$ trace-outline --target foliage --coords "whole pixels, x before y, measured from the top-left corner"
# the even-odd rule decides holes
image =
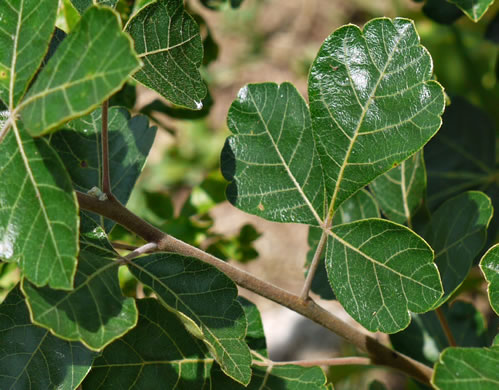
[[[216,135],[199,122],[192,124],[189,141],[170,150],[151,178],[137,185],[156,137],[162,114],[184,122],[204,119],[215,105],[205,67],[217,60],[218,48],[208,22],[181,0],[129,1],[35,0],[7,0],[0,3],[0,249],[0,324],[0,388],[114,389],[119,388],[332,389],[319,363],[270,361],[258,307],[238,295],[238,285],[300,313],[347,339],[370,358],[369,363],[389,366],[438,389],[491,388],[497,385],[498,336],[474,305],[455,299],[462,295],[478,296],[490,303],[489,318],[499,313],[499,219],[493,210],[499,206],[499,171],[497,147],[497,88],[480,88],[481,79],[476,75],[457,26],[450,26],[474,85],[467,99],[453,94],[464,91],[462,85],[439,75],[439,52],[434,58],[423,44],[427,37],[409,18],[374,17],[360,28],[349,23],[327,37],[310,66],[307,101],[293,84],[265,82],[243,85],[227,113],[229,136]],[[273,222],[307,224],[310,250],[305,260],[306,280],[300,297],[243,272],[225,260],[249,261],[259,256],[253,245],[261,233],[249,224],[230,237],[213,231],[212,209],[224,200],[241,210]],[[422,12],[439,23],[452,24],[464,14],[470,23],[487,20],[493,1],[425,1]],[[319,307],[309,295],[309,289],[326,299],[335,299],[366,330],[390,333],[392,350]],[[244,8],[242,0],[199,1],[206,8],[219,11]],[[138,83],[160,96],[137,108]],[[172,188],[190,187],[184,201],[165,190],[165,183]],[[481,285],[467,283],[478,268],[484,273]],[[212,157],[213,144],[221,154],[219,173]],[[440,82],[449,81],[447,96]],[[377,380],[369,388],[385,388]]]

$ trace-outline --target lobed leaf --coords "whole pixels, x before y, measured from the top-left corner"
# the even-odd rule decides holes
[[[430,310],[442,294],[442,287],[437,269],[433,261],[433,251],[424,240],[410,230],[400,225],[382,219],[368,219],[333,227],[328,238],[326,253],[326,267],[330,283],[338,300],[352,317],[370,331],[381,331],[385,333],[393,333],[405,328],[410,322],[409,310],[420,313]]]
[[[131,35],[135,42],[135,49],[144,63],[143,68],[133,75],[135,79],[158,93],[175,104],[198,110],[202,108],[201,101],[206,94],[206,88],[202,80],[198,69],[201,65],[203,57],[203,48],[199,28],[191,16],[184,10],[183,0],[157,0],[146,5],[128,21],[125,30]]]
[[[68,292],[58,291],[47,288],[38,288],[24,279],[22,289],[27,299],[27,303],[34,323],[48,329],[54,334],[66,340],[79,341],[92,350],[100,350],[135,326],[137,321],[137,311],[134,299],[122,297],[118,279],[118,271],[119,263],[115,261],[117,255],[108,242],[104,232],[100,228],[97,228],[81,237],[78,269],[76,274],[74,290]]]
[[[58,0],[2,0],[0,4],[0,58],[0,98],[12,111],[23,96],[46,52],[55,24],[58,4]]]
[[[2,187],[0,202],[0,258],[5,261],[18,263],[26,278],[38,286],[48,285],[53,288],[72,290],[77,261],[78,245],[78,228],[77,201],[68,175],[56,153],[44,139],[34,139],[28,136],[21,122],[17,122],[0,145],[0,180]]]
[[[6,299],[0,306],[0,385],[1,389],[22,390],[26,389],[37,390],[43,390],[56,388],[62,390],[72,390],[76,388],[87,374],[90,369],[95,354],[82,346],[80,343],[64,341],[50,334],[48,330],[39,327],[31,323],[25,300],[20,290],[17,286],[9,294]]]
[[[75,9],[81,14],[83,14],[87,9],[93,5],[98,5],[96,4],[105,5],[111,7],[115,7],[118,0],[71,0],[71,2]]]
[[[478,22],[486,12],[490,6],[494,3],[494,0],[449,0],[449,2],[454,4],[462,10],[469,18],[475,22]]]
[[[462,283],[470,271],[473,261],[485,244],[488,226],[493,214],[493,210],[490,198],[481,192],[469,191],[448,200],[440,206],[433,215],[424,235],[424,237],[436,252],[435,261],[440,273],[445,294],[436,303],[434,308],[438,307],[448,299],[451,295]]]
[[[37,79],[18,108],[28,131],[34,136],[42,135],[71,119],[86,114],[119,89],[130,75],[139,67],[140,63],[132,49],[129,37],[123,32],[117,15],[110,8],[91,7],[83,16],[77,26],[63,41],[54,55],[40,73]]]
[[[482,258],[480,262],[480,267],[488,283],[488,293],[490,304],[493,310],[499,315],[499,244],[496,244],[488,250]]]
[[[130,271],[143,283],[151,288],[157,295],[162,303],[182,321],[190,333],[203,341],[224,372],[238,382],[247,385],[251,379],[251,358],[249,349],[244,340],[246,333],[247,323],[243,309],[237,300],[237,289],[231,280],[215,268],[194,258],[190,258],[175,254],[162,253],[142,257],[129,264]]]

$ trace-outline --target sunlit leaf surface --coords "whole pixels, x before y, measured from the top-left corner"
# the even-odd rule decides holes
[[[487,252],[483,257],[480,262],[480,267],[485,277],[489,284],[488,287],[488,291],[489,299],[491,306],[499,316],[499,243],[488,250]]]
[[[71,0],[72,4],[79,13],[82,14],[90,7],[95,4],[104,5],[111,7],[115,7],[115,6],[118,1],[119,0]]]

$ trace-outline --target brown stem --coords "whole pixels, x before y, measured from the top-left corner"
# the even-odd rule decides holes
[[[380,343],[373,337],[362,332],[346,323],[318,305],[311,299],[304,299],[272,284],[259,279],[248,273],[201,250],[162,232],[128,210],[115,199],[101,200],[89,195],[77,192],[77,197],[81,208],[100,214],[120,224],[132,232],[137,234],[149,242],[157,243],[159,250],[170,251],[199,259],[214,266],[233,280],[236,284],[303,315],[333,332],[341,336],[349,342],[368,354],[373,364],[383,365],[397,369],[429,386],[433,371],[431,368]]]
[[[108,197],[112,197],[110,181],[109,164],[109,156],[108,133],[108,100],[105,100],[102,105],[102,125],[101,138],[102,146],[102,184],[101,182],[102,192],[105,193]]]
[[[456,347],[458,345],[457,344],[451,330],[449,325],[441,308],[437,308],[435,311],[444,332],[448,341],[450,346],[452,347]]]

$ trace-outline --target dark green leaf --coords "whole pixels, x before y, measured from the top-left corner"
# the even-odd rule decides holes
[[[485,38],[496,44],[499,44],[499,11],[497,11],[494,17],[489,23],[486,30],[485,34]]]
[[[377,380],[375,380],[369,384],[369,390],[387,390],[386,386],[381,382]]]
[[[381,331],[387,333],[393,333],[405,328],[410,322],[409,310],[420,313],[430,310],[442,294],[442,287],[437,268],[433,262],[433,252],[426,242],[412,231],[400,225],[382,219],[368,219],[332,227],[326,251],[326,266],[330,282],[337,298],[350,315],[370,331]]]
[[[496,390],[499,385],[499,373],[498,369],[499,363],[499,347],[491,348],[450,348],[444,351],[440,357],[439,361],[435,366],[435,371],[431,382],[440,390],[468,390],[472,389],[489,390]]]
[[[123,87],[109,99],[109,107],[116,106],[121,106],[125,107],[130,110],[132,110],[136,102],[137,97],[136,92],[136,86],[129,83],[125,83]]]
[[[243,1],[244,0],[200,0],[203,5],[208,8],[214,10],[219,10],[227,6],[228,5],[233,8],[239,8]]]
[[[469,18],[475,22],[479,21],[486,12],[490,6],[494,3],[494,0],[448,0],[449,2],[454,4],[462,10]]]
[[[144,67],[133,76],[137,80],[146,86],[154,90],[175,104],[198,110],[202,108],[202,100],[206,94],[206,88],[202,80],[198,69],[201,65],[203,56],[203,49],[198,26],[189,14],[184,11],[183,0],[158,0],[148,4],[129,20],[125,28],[135,41],[135,49],[144,63]]]
[[[425,15],[431,19],[441,24],[452,24],[463,15],[460,9],[446,0],[426,0],[422,10]]]
[[[490,199],[483,192],[469,191],[448,200],[440,206],[433,215],[424,235],[426,240],[435,251],[435,261],[440,273],[445,294],[435,303],[435,308],[445,302],[450,296],[462,283],[470,271],[473,261],[485,244],[487,230],[493,211]]]
[[[91,7],[84,15],[75,29],[65,38],[54,55],[41,72],[19,107],[27,129],[32,135],[36,136],[44,134],[70,119],[86,114],[115,92],[119,90],[129,75],[133,73],[140,65],[131,47],[131,42],[128,36],[122,32],[118,17],[110,8]]]
[[[90,7],[95,4],[105,5],[111,7],[115,7],[115,6],[118,1],[119,0],[71,0],[71,2],[77,11],[81,14],[82,14]]]
[[[50,334],[48,330],[35,326],[31,322],[24,298],[17,286],[0,306],[0,388],[15,390],[44,390],[49,389],[72,390],[76,388],[89,371],[95,354],[85,348],[79,343],[64,341]]]
[[[122,297],[118,279],[118,263],[116,259],[117,255],[108,242],[106,236],[100,227],[81,237],[78,269],[75,279],[75,289],[68,292],[54,290],[47,288],[38,288],[25,280],[23,281],[22,288],[27,300],[33,322],[48,329],[59,337],[69,340],[80,341],[92,350],[100,350],[135,326],[137,321],[137,312],[134,299]]]
[[[246,341],[250,349],[256,352],[262,356],[267,358],[268,356],[265,335],[262,320],[257,306],[248,300],[240,296],[239,295],[238,300],[241,304],[244,310],[248,325],[246,336]]]
[[[497,244],[490,248],[487,252],[482,258],[480,262],[480,267],[488,283],[488,292],[490,304],[494,311],[499,315],[499,244]]]
[[[426,173],[421,151],[410,158],[402,162],[397,166],[375,180],[370,184],[370,188],[373,192],[382,209],[384,214],[392,221],[402,224],[407,223],[408,227],[412,227],[412,219],[421,204],[426,188]]]
[[[58,0],[24,0],[20,1],[2,0],[0,6],[0,99],[13,110],[24,94],[29,83],[33,77],[45,54],[54,28],[58,4]]]
[[[240,383],[248,384],[251,378],[251,358],[248,346],[244,342],[246,331],[247,323],[243,309],[237,300],[237,288],[231,280],[212,266],[195,259],[173,254],[162,253],[142,257],[129,264],[130,271],[143,283],[153,289],[163,304],[177,315],[191,333],[204,342],[225,373]]]
[[[442,87],[432,79],[432,60],[427,50],[420,45],[419,38],[412,21],[400,18],[393,19],[381,18],[369,21],[362,30],[352,25],[343,26],[326,39],[312,66],[309,77],[309,89],[310,109],[315,139],[325,173],[325,185],[328,196],[330,213],[335,210],[349,197],[375,178],[403,161],[420,149],[439,129],[444,108],[444,97]]]
[[[95,360],[90,373],[83,383],[83,390],[114,389],[135,389],[139,390],[172,389],[188,389],[197,390],[210,389],[209,372],[213,362],[204,344],[188,333],[182,323],[175,315],[153,299],[142,299],[137,302],[139,317],[137,326],[128,333],[105,348],[100,357]]]
[[[78,223],[76,198],[72,189],[70,178],[56,153],[44,139],[33,139],[26,134],[21,122],[18,122],[0,145],[0,181],[2,188],[0,195],[0,259],[11,262],[17,262],[27,278],[39,287],[48,284],[51,288],[72,289],[77,260],[78,244]]]

